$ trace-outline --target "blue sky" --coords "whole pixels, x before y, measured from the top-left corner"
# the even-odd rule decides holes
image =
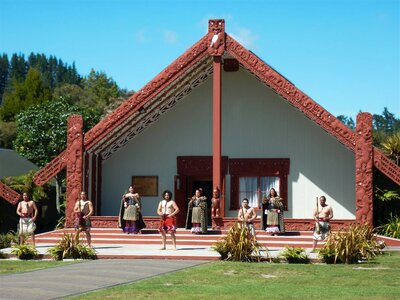
[[[385,106],[400,118],[400,0],[270,0],[224,1],[220,0],[186,1],[151,1],[47,0],[0,0],[0,52],[9,54],[37,52],[54,55],[69,63],[75,62],[79,73],[86,76],[92,68],[103,71],[115,80],[120,87],[137,91],[206,33],[208,19],[225,18],[227,32],[273,67],[330,112],[335,115],[343,114],[353,117],[361,110],[380,114]]]

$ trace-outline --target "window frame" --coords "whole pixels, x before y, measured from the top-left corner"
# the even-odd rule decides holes
[[[230,210],[236,210],[240,208],[239,189],[239,177],[258,177],[258,182],[260,177],[279,177],[280,183],[280,187],[278,193],[283,200],[284,210],[288,211],[288,178],[290,167],[290,158],[244,158],[240,159],[229,159],[229,172],[231,176],[231,187]]]

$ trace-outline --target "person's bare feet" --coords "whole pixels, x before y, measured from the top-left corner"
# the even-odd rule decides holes
[[[164,247],[160,248],[160,250],[167,250],[165,249],[167,248]]]

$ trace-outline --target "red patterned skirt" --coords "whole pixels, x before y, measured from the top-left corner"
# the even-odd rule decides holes
[[[160,221],[160,223],[159,232],[174,233],[176,232],[176,221],[175,217],[167,217],[167,215],[163,215]]]

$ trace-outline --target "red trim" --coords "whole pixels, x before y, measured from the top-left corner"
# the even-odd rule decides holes
[[[213,68],[214,72],[213,77],[213,187],[217,187],[221,191],[221,57],[214,57],[213,64]]]
[[[89,163],[90,157],[88,152],[86,152],[84,156],[84,184],[83,189],[86,193],[86,195],[90,195],[88,194],[89,190],[89,175],[90,171],[89,167],[90,165]]]
[[[97,169],[97,155],[93,154],[92,153],[91,160],[91,193],[90,198],[93,204],[95,212],[96,215],[97,213]]]
[[[101,204],[102,196],[101,198],[102,186],[102,159],[100,155],[98,155],[97,158],[97,199],[97,208],[96,213],[97,215],[101,215]]]
[[[20,199],[20,194],[9,187],[0,181],[0,197],[7,201],[8,202],[14,205],[17,204]]]

